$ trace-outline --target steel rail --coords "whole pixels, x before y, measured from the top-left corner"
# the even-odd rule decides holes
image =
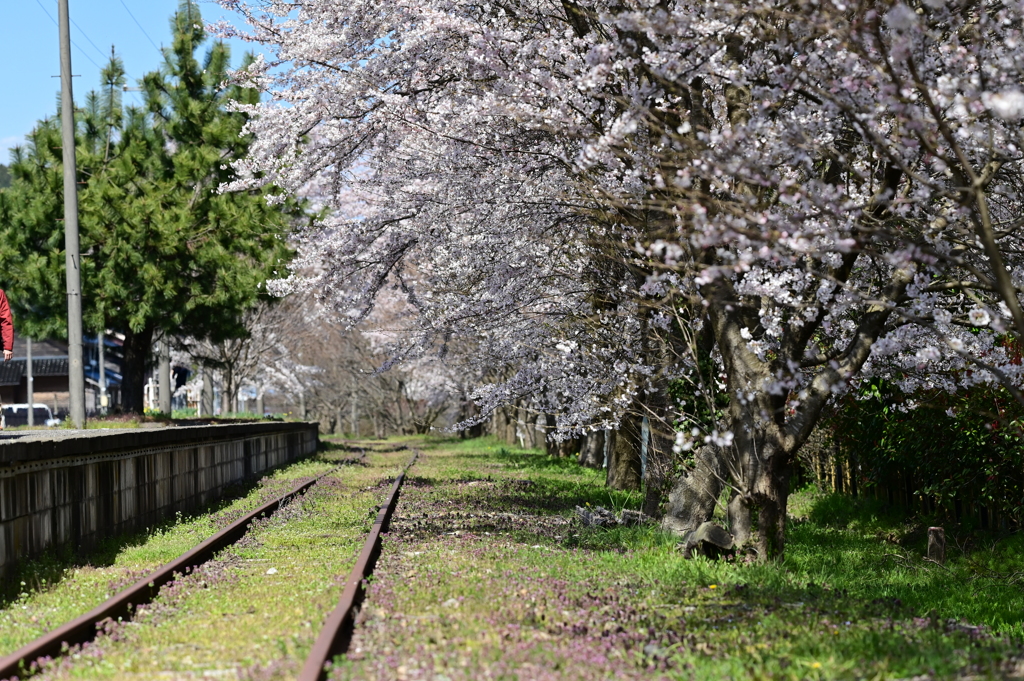
[[[135,607],[151,602],[157,595],[161,587],[175,578],[175,574],[185,574],[188,569],[197,567],[213,558],[217,552],[239,540],[246,532],[250,523],[261,516],[270,514],[277,510],[288,500],[306,491],[324,477],[348,463],[354,463],[363,457],[356,457],[310,480],[295,486],[289,491],[262,505],[172,561],[167,563],[90,611],[47,633],[0,660],[0,680],[15,677],[22,679],[40,670],[32,668],[32,664],[41,658],[61,655],[71,646],[88,642],[94,639],[106,619],[130,618]]]
[[[357,609],[365,595],[364,581],[373,571],[381,550],[381,535],[387,532],[398,500],[401,487],[408,471],[420,456],[416,451],[410,462],[394,481],[388,497],[378,514],[360,555],[349,575],[338,604],[325,621],[324,625],[296,681],[321,681],[327,678],[325,667],[333,657],[347,652],[353,634]]]

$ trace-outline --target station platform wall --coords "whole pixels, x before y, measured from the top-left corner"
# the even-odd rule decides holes
[[[39,555],[51,547],[69,546],[86,550],[102,539],[150,527],[181,512],[197,511],[223,496],[227,488],[258,479],[265,471],[316,453],[318,440],[317,423],[262,422],[144,429],[65,431],[17,431],[0,434],[0,575],[7,573],[16,562]]]

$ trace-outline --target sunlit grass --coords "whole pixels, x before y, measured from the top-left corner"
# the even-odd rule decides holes
[[[415,473],[423,484],[404,493],[402,511],[374,582],[358,642],[362,651],[340,665],[336,679],[393,679],[380,659],[401,659],[411,679],[439,674],[450,679],[516,678],[517,669],[539,668],[575,679],[638,678],[868,678],[953,677],[968,671],[982,678],[1000,674],[1000,663],[1021,651],[1024,592],[1012,579],[1024,560],[1020,537],[965,555],[954,553],[945,567],[926,562],[906,523],[874,502],[856,502],[807,490],[795,498],[795,513],[807,519],[791,521],[785,561],[771,564],[683,559],[675,539],[655,526],[601,529],[554,523],[558,518],[572,518],[575,505],[637,508],[640,496],[607,491],[602,471],[581,470],[574,462],[485,440],[435,442]]]

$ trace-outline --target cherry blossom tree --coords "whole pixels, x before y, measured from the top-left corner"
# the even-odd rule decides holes
[[[782,555],[790,469],[828,401],[866,377],[887,376],[908,391],[998,381],[1019,396],[1021,313],[1021,121],[1024,116],[1023,6],[993,1],[851,2],[816,0],[740,3],[560,1],[467,3],[437,0],[412,3],[221,1],[249,17],[248,38],[276,50],[277,61],[258,61],[238,78],[267,92],[266,102],[245,106],[255,140],[236,187],[274,183],[289,192],[315,191],[327,213],[302,235],[299,267],[278,290],[314,290],[345,319],[368,317],[382,291],[399,291],[416,314],[394,355],[407,360],[467,348],[454,362],[490,368],[500,379],[474,392],[483,413],[518,399],[552,414],[563,436],[620,424],[631,434],[643,415],[653,424],[643,479],[658,498],[676,456],[695,451],[732,490],[732,531],[747,541],[752,511],[757,518],[755,545],[762,559]]]

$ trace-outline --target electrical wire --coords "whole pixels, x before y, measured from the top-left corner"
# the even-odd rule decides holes
[[[71,23],[77,28],[79,32],[89,43],[101,56],[101,58],[107,59],[107,55],[94,43],[80,26],[71,18]]]
[[[76,43],[72,40],[71,42],[87,60],[91,62],[99,71],[103,69]],[[37,3],[44,12],[59,29],[59,24],[44,6],[40,0],[36,0]]]
[[[120,0],[120,2],[129,15],[140,29],[145,36],[157,51],[163,54],[160,49],[145,30],[140,22],[137,20],[123,0]]]

